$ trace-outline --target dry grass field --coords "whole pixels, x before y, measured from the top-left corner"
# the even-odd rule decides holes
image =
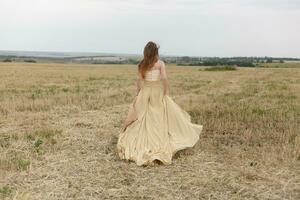
[[[191,151],[181,151],[175,155],[172,166],[158,166],[138,167],[135,163],[120,161],[115,152],[118,134],[135,91],[134,87],[136,67],[127,65],[96,65],[1,63],[0,69],[0,199],[36,199],[40,200],[55,199],[170,199],[174,200],[185,199],[233,199],[238,200],[245,199],[262,200],[300,199],[300,67],[286,68],[240,68],[234,71],[205,71],[198,67],[167,66],[170,88],[170,95],[178,105],[190,113],[194,122],[205,125],[200,140]]]

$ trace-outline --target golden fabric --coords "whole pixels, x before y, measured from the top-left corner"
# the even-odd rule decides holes
[[[182,109],[167,95],[163,95],[163,85],[161,80],[157,81],[145,81],[141,90],[131,105],[125,123],[128,124],[127,128],[121,132],[118,139],[117,148],[119,157],[123,159],[135,161],[138,166],[146,165],[152,162],[156,159],[165,164],[172,164],[172,156],[179,150],[189,147],[193,147],[199,139],[199,136],[202,130],[202,125],[193,124],[188,113]]]
[[[157,81],[159,79],[160,75],[161,74],[160,69],[153,69],[155,70],[150,70],[147,74],[146,72],[145,80],[148,81]]]

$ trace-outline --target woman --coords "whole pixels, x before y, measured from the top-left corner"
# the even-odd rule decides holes
[[[135,98],[129,109],[128,115],[124,123],[123,128],[119,136],[117,146],[118,154],[121,159],[135,161],[138,166],[151,164],[155,161],[159,161],[166,165],[171,164],[173,155],[178,151],[189,147],[193,147],[198,140],[203,126],[191,123],[190,115],[180,108],[168,95],[168,87],[167,76],[164,62],[159,59],[158,51],[159,47],[153,42],[148,42],[144,49],[144,57],[138,65],[137,82],[137,93]]]

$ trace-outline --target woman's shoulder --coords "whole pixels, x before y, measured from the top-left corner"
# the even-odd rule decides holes
[[[158,62],[159,64],[164,65],[165,63],[163,60],[159,59]]]
[[[157,66],[160,68],[165,66],[165,64],[163,60],[159,59],[156,63],[156,67]]]
[[[161,68],[165,68],[165,62],[163,60],[159,60],[160,69]]]
[[[156,61],[151,69],[152,70],[158,69],[157,70],[162,68],[163,66],[164,68],[164,62],[163,61],[159,59],[159,60]]]

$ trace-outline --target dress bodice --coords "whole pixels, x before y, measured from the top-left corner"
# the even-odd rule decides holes
[[[160,77],[161,73],[160,75],[160,69],[152,69],[154,70],[147,71],[145,75],[145,80],[148,81],[156,81],[160,80],[161,76]]]

